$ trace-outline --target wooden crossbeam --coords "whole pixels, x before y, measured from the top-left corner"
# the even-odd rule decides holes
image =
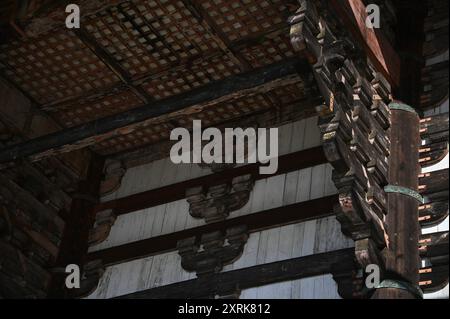
[[[98,204],[95,211],[103,211],[111,208],[117,216],[129,213],[185,198],[187,189],[200,186],[209,187],[229,182],[235,177],[250,174],[257,180],[270,177],[270,175],[261,175],[259,172],[259,164],[250,164],[201,177],[181,182],[155,189],[146,191],[121,198]],[[281,156],[279,159],[278,169],[276,175],[284,174],[293,171],[316,165],[327,163],[322,147],[313,148]]]
[[[242,269],[210,275],[161,287],[146,290],[118,297],[116,298],[125,299],[165,299],[167,298],[184,299],[214,297],[221,294],[234,291],[238,288],[241,290],[270,284],[284,281],[293,280],[327,274],[333,272],[333,266],[338,264],[341,269],[347,269],[350,273],[353,268],[353,249],[344,249],[336,251],[312,255],[250,267]]]
[[[255,213],[223,221],[219,223],[214,223],[177,232],[130,243],[94,252],[88,253],[88,260],[95,260],[100,259],[106,267],[132,260],[143,258],[157,254],[175,250],[177,246],[177,242],[180,240],[216,231],[221,231],[228,228],[240,225],[246,225],[249,232],[255,232],[270,228],[329,216],[333,214],[333,207],[338,201],[337,195],[333,195],[327,197],[321,198]]]
[[[70,151],[88,146],[105,139],[125,134],[135,129],[139,123],[143,124],[147,120],[178,111],[197,105],[210,106],[229,100],[235,99],[244,96],[248,96],[263,93],[278,85],[292,83],[298,79],[299,74],[304,76],[310,73],[310,67],[306,62],[293,58],[265,67],[253,70],[247,73],[232,76],[224,80],[216,82],[188,92],[118,114],[100,119],[38,138],[3,149],[0,153],[0,163],[6,163],[20,158],[29,157],[33,160]]]

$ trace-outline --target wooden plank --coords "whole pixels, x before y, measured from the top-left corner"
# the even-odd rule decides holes
[[[299,202],[304,201],[310,199],[311,191],[310,193],[311,188],[312,170],[313,169],[310,167],[303,170],[299,171],[298,177],[297,190],[296,201]]]
[[[293,122],[292,136],[290,148],[290,152],[296,152],[305,149],[304,145],[306,137],[305,132],[306,122],[309,120],[305,119],[307,120],[298,121],[294,123]]]
[[[291,280],[321,275],[330,273],[332,265],[338,263],[350,270],[353,269],[353,249],[345,249],[337,251],[292,259],[226,272],[216,274],[174,284],[142,291],[118,297],[124,299],[154,299],[177,298],[182,299],[201,298],[207,296],[213,296],[222,292],[220,291],[233,291],[237,285],[241,289],[246,289]]]
[[[5,163],[29,156],[36,159],[85,147],[104,139],[114,136],[126,134],[127,131],[135,129],[138,124],[150,119],[185,109],[194,105],[212,106],[218,103],[243,96],[249,96],[266,91],[283,82],[290,83],[300,74],[307,75],[310,71],[310,67],[306,62],[293,58],[265,67],[253,70],[247,73],[233,76],[185,93],[146,105],[121,113],[47,135],[8,147],[0,151],[0,163]]]
[[[333,207],[337,202],[337,195],[331,196],[268,210],[244,216],[226,220],[220,223],[213,223],[202,226],[130,243],[115,247],[89,253],[88,260],[102,259],[103,264],[107,266],[145,257],[159,253],[174,250],[179,240],[232,227],[239,225],[246,225],[250,232],[255,232],[276,226],[286,225],[298,222],[329,216],[333,214]],[[308,222],[313,224],[308,226],[308,230],[312,231],[305,243],[309,240],[314,242],[315,220]],[[313,247],[308,247],[309,253],[313,254]]]
[[[283,205],[287,205],[292,204],[296,202],[297,187],[299,171],[295,171],[287,174],[286,175],[283,198]]]
[[[169,202],[185,198],[185,193],[188,188],[200,186],[208,187],[229,182],[234,177],[252,174],[256,180],[266,179],[272,175],[263,175],[259,174],[259,164],[250,164],[221,172],[212,174],[152,190],[147,191],[122,198],[98,204],[95,210],[100,211],[108,209],[113,209],[116,215],[121,215]],[[301,151],[283,156],[279,158],[279,168],[276,174],[283,174],[315,165],[326,163],[326,159],[324,155],[322,147],[317,147],[310,149]],[[306,200],[310,197],[308,192],[308,196],[301,196]]]
[[[286,174],[282,174],[267,179],[265,191],[263,195],[264,210],[265,210],[281,206],[283,205],[283,197],[285,180]]]

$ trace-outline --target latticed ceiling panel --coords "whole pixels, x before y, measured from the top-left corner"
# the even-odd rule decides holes
[[[274,63],[295,56],[295,54],[290,42],[289,35],[289,31],[287,29],[284,34],[282,33],[271,38],[265,38],[260,42],[253,44],[248,45],[239,51],[239,52],[250,65],[255,68],[260,67]]]
[[[181,1],[158,0],[160,1],[136,1],[126,2],[118,6],[91,16],[85,21],[87,31],[92,34],[100,45],[134,77],[142,76],[147,74],[160,72],[198,57],[207,55],[217,50],[218,46]]]
[[[203,60],[191,65],[169,71],[161,75],[157,78],[149,80],[143,83],[143,88],[154,98],[158,100],[189,91],[195,88],[197,88],[239,73],[240,71],[239,67],[226,56],[217,56],[212,58]]]
[[[295,55],[290,43],[288,19],[298,8],[298,2],[293,0],[132,0],[119,1],[83,16],[80,31],[72,31],[60,26],[42,34],[8,42],[0,45],[0,73],[35,100],[42,110],[50,113],[63,127],[72,127],[129,110],[133,108],[178,95],[237,74],[285,60]],[[214,106],[195,114],[196,118],[203,119],[206,125],[213,125],[247,114],[298,102],[304,97],[303,82],[299,79],[298,84],[275,88],[268,93],[240,99]],[[103,154],[110,154],[135,148],[167,138],[172,123],[157,128],[150,126],[99,143],[93,148]],[[175,117],[178,125],[189,126],[194,116],[186,114]]]
[[[14,41],[0,47],[0,70],[9,79],[14,82],[40,104],[44,104],[74,96],[79,96],[89,92],[107,87],[119,82],[119,78],[93,53],[77,38],[73,32],[66,30],[62,30],[44,35],[38,38],[29,39],[25,41]]]
[[[220,29],[227,37],[230,42],[242,39],[253,34],[263,33],[274,29],[274,27],[285,24],[290,13],[294,10],[294,6],[287,6],[294,1],[278,0],[264,0],[260,1],[246,0],[201,0],[201,6],[215,22]]]

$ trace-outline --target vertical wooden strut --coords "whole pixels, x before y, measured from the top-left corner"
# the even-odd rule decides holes
[[[420,232],[418,207],[420,202],[414,196],[418,189],[418,176],[420,172],[419,155],[420,138],[419,133],[419,116],[412,110],[405,110],[391,107],[391,131],[390,135],[391,147],[389,162],[389,181],[392,191],[388,195],[388,209],[389,213],[386,218],[389,241],[389,247],[386,260],[386,280],[393,280],[391,284],[382,285],[383,289],[377,289],[373,296],[374,299],[407,299],[418,298],[418,294],[415,290],[419,281],[419,268],[420,260],[418,246]],[[400,106],[403,104],[391,104]]]
[[[96,279],[91,277],[99,277],[101,275],[95,276],[91,275],[101,269],[86,269],[85,264],[88,248],[89,234],[95,222],[95,206],[98,202],[98,197],[101,181],[103,174],[104,159],[101,157],[92,153],[85,178],[79,182],[78,189],[72,199],[71,210],[66,222],[63,236],[60,248],[60,252],[57,258],[55,272],[53,276],[50,290],[48,296],[51,298],[69,298],[85,294],[92,288],[91,281],[94,281],[94,286],[96,286]],[[87,280],[82,281],[80,289],[68,290],[65,286],[65,279],[68,274],[65,273],[65,267],[70,264],[75,264],[79,266],[81,274],[84,274]]]

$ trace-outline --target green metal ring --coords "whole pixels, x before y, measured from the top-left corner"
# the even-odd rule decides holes
[[[374,289],[391,288],[400,289],[405,290],[411,293],[419,299],[423,299],[423,292],[419,286],[418,285],[414,285],[408,282],[398,280],[390,279],[385,279]]]
[[[418,115],[417,111],[413,108],[410,106],[406,104],[395,102],[393,102],[389,104],[389,108],[392,110],[400,110],[409,112]]]
[[[416,191],[405,187],[392,185],[389,185],[385,186],[384,191],[387,193],[397,193],[405,195],[413,198],[420,202],[422,205],[425,201],[424,198]]]

